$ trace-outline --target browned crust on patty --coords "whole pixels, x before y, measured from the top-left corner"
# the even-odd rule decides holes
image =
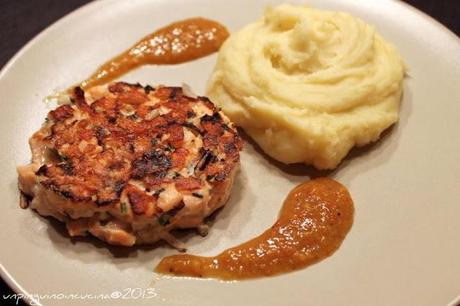
[[[71,98],[72,104],[60,106],[48,114],[48,123],[33,137],[40,141],[53,156],[53,161],[43,164],[36,173],[42,186],[73,202],[91,202],[99,207],[118,204],[123,193],[127,196],[133,212],[138,215],[162,213],[155,203],[158,199],[158,193],[144,191],[155,191],[165,184],[173,184],[178,191],[191,194],[207,182],[212,186],[217,186],[227,179],[239,162],[239,152],[242,147],[242,141],[234,127],[206,97],[192,98],[184,95],[181,87],[154,87],[120,82],[109,85],[107,94],[93,101],[87,101],[87,97],[81,88],[76,87]],[[185,163],[190,153],[184,142],[184,129],[202,138],[202,146],[190,175],[186,176],[179,174],[185,167],[191,167]],[[202,104],[211,110],[213,114],[198,115],[194,110],[195,104]],[[130,183],[134,180],[142,182],[146,190],[142,190]]]

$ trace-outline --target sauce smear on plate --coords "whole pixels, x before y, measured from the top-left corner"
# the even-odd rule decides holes
[[[217,22],[202,18],[192,18],[173,23],[145,37],[128,50],[117,56],[104,64],[89,78],[80,84],[81,88],[85,89],[106,83],[128,72],[133,69],[146,64],[154,64],[158,65],[183,63],[189,61],[205,56],[217,51],[230,34],[225,27]]]
[[[326,178],[321,178],[303,183],[294,188],[287,197],[282,208],[278,219],[274,225],[259,236],[240,245],[229,249],[214,257],[204,257],[184,254],[165,257],[156,268],[156,272],[181,276],[208,277],[230,280],[253,278],[274,275],[300,269],[313,264],[333,254],[339,247],[352,226],[354,211],[353,202],[346,188],[334,180]]]

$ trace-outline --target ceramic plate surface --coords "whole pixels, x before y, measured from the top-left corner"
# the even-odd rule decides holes
[[[169,247],[124,249],[109,247],[90,238],[72,242],[64,233],[63,227],[29,210],[21,210],[18,205],[16,166],[30,161],[28,138],[39,128],[51,106],[43,102],[44,97],[84,79],[99,65],[154,30],[177,20],[197,16],[216,19],[234,31],[260,17],[267,1],[167,0],[95,1],[65,17],[35,38],[13,58],[0,74],[0,136],[2,147],[0,154],[0,186],[2,193],[2,211],[0,215],[0,259],[2,275],[15,290],[33,295],[56,294],[40,301],[44,305],[366,305],[446,305],[460,294],[460,136],[460,40],[432,19],[399,2],[358,0],[312,0],[305,3],[315,7],[349,12],[374,25],[385,38],[397,46],[409,69],[402,104],[400,122],[377,143],[365,149],[357,150],[335,171],[327,174],[347,186],[355,202],[356,212],[353,228],[338,251],[332,256],[306,269],[280,276],[239,282],[163,277],[154,273],[153,268],[163,256],[177,253]],[[191,233],[181,237],[192,254],[211,255],[254,237],[272,224],[286,195],[296,184],[309,179],[314,171],[305,167],[283,167],[269,160],[249,143],[242,154],[242,165],[229,203],[218,214],[208,236],[204,238]],[[187,82],[198,94],[204,94],[205,85],[216,59],[215,55],[177,66],[145,67],[122,77],[127,81],[155,84],[180,85]],[[112,295],[113,299],[70,299],[63,302],[57,294]]]

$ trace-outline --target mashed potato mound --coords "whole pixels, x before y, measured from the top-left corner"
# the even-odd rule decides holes
[[[219,53],[217,64],[208,84],[207,94],[234,122],[242,127],[262,148],[268,155],[282,162],[311,164],[320,169],[331,169],[336,167],[354,145],[361,146],[378,139],[381,132],[397,121],[405,68],[397,50],[383,39],[372,27],[361,20],[346,13],[320,10],[302,6],[282,5],[266,10],[263,18],[232,35],[224,44]]]

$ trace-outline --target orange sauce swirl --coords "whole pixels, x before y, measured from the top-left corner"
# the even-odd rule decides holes
[[[177,64],[193,60],[210,54],[217,51],[225,40],[229,37],[229,33],[225,27],[217,22],[202,18],[193,18],[173,23],[147,36],[142,39],[129,49],[104,64],[91,76],[79,85],[84,89],[104,84],[140,66],[147,64],[154,64],[158,65],[169,64]]]
[[[338,182],[328,178],[321,178],[303,183],[293,189],[285,200],[278,219],[274,225],[259,236],[240,245],[226,250],[214,257],[204,257],[185,254],[169,256],[162,259],[156,268],[156,272],[181,276],[208,277],[227,280],[244,279],[275,275],[300,269],[313,264],[333,254],[339,247],[352,226],[354,211],[353,202],[346,188]]]

